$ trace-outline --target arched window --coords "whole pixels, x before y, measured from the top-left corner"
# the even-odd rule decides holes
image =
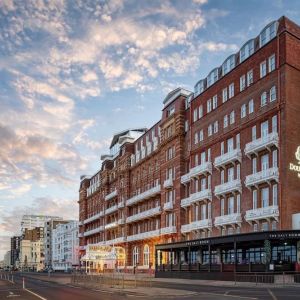
[[[205,80],[203,79],[201,80],[195,85],[194,90],[195,96],[199,95],[200,94],[204,91],[205,87]]]
[[[144,266],[149,266],[150,260],[150,252],[149,247],[147,244],[144,246],[143,257],[143,262]]]
[[[216,68],[212,70],[207,77],[207,87],[209,87],[213,84],[219,79],[218,76],[218,68]]]
[[[136,245],[133,250],[133,266],[137,266],[139,262],[139,249]]]
[[[278,22],[277,21],[273,21],[273,22],[267,25],[261,32],[259,36],[259,40],[260,46],[261,47],[268,43],[271,40],[276,37],[277,32]]]
[[[254,39],[251,39],[244,44],[240,50],[239,54],[240,58],[240,63],[247,59],[250,56],[254,53]]]
[[[222,76],[226,75],[229,72],[235,67],[235,54],[233,54],[227,58],[222,65]]]

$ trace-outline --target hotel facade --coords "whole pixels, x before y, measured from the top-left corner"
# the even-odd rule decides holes
[[[297,270],[300,259],[300,59],[300,27],[284,17],[264,27],[258,36],[246,42],[237,53],[230,55],[221,66],[216,67],[203,79],[197,82],[193,92],[180,88],[173,90],[164,100],[161,120],[150,129],[140,128],[125,130],[113,136],[109,155],[103,155],[101,169],[92,176],[82,176],[79,191],[79,221],[80,255],[88,259],[89,246],[119,246],[125,249],[126,257],[120,267],[129,270],[136,267],[140,269],[156,269],[156,276],[180,276],[194,272],[203,273],[233,271]],[[88,268],[97,269],[97,258],[88,262]]]

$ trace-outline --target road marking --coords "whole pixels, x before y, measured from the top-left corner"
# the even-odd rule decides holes
[[[28,289],[24,288],[26,289],[23,289],[30,293],[42,300],[47,300],[47,299],[33,292]]]
[[[13,292],[9,291],[9,296],[8,294],[7,298],[15,297],[19,297],[21,295],[14,294]]]
[[[273,300],[277,300],[277,298],[274,294],[269,288],[268,291],[271,296]]]
[[[211,293],[199,292],[199,294],[204,295],[213,295],[227,297],[237,298],[244,299],[251,299],[255,300],[259,298],[251,297],[244,296],[234,295],[221,294],[217,293]]]

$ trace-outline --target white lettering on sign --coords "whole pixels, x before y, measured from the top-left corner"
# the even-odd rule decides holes
[[[295,157],[298,161],[298,165],[296,165],[292,163],[289,164],[289,168],[290,170],[298,173],[298,177],[300,178],[300,146],[298,146],[296,151],[295,153]]]

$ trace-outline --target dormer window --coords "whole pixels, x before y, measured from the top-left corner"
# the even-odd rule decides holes
[[[167,117],[168,117],[174,114],[175,112],[175,106],[173,105],[167,109]]]
[[[240,53],[240,63],[247,59],[250,56],[254,53],[254,39],[253,39],[249,41],[245,44],[244,45],[241,49],[239,55]]]
[[[195,86],[194,89],[195,93],[195,97],[196,96],[202,93],[204,90],[205,89],[204,80],[200,80]]]
[[[213,84],[219,79],[218,76],[218,68],[215,68],[215,69],[211,71],[207,77],[207,87],[211,86]]]
[[[271,40],[276,37],[277,31],[278,22],[276,21],[273,22],[265,27],[262,31],[259,36],[260,47],[264,46],[266,44]]]
[[[229,72],[235,67],[235,54],[232,55],[225,60],[225,61],[222,65],[222,76],[226,75]]]

